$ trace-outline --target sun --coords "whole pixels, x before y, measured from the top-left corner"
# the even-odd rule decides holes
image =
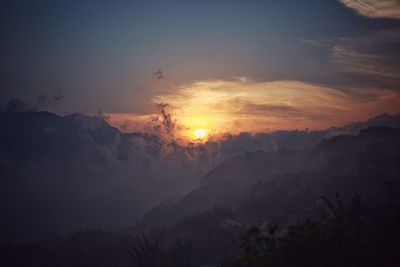
[[[197,139],[195,140],[202,140],[206,138],[207,136],[207,130],[206,130],[203,128],[199,128],[195,130],[193,134],[195,135],[193,136]]]

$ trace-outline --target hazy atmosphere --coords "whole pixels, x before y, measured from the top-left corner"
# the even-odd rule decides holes
[[[0,10],[0,206],[3,218],[0,227],[0,265],[9,266],[139,266],[144,267],[235,266],[398,266],[400,249],[400,151],[400,0],[282,0],[148,1],[132,0],[110,1],[6,1],[2,2]]]

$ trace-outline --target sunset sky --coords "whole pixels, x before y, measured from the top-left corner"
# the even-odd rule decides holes
[[[101,114],[113,125],[124,131],[154,131],[162,119],[160,112],[164,112],[173,126],[165,130],[175,138],[199,139],[197,135],[220,136],[226,133],[259,132],[287,129],[320,129],[366,119],[385,112],[400,113],[400,0],[286,0],[274,1],[264,0],[186,1],[182,0],[160,1],[5,1],[0,7],[0,69],[0,103],[5,103],[13,98],[18,98],[36,107],[63,115],[72,113]]]

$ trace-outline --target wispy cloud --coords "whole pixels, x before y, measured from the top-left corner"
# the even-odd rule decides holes
[[[339,71],[353,72],[367,75],[380,76],[384,78],[400,79],[400,57],[399,53],[400,39],[400,29],[392,29],[362,36],[343,38],[338,39],[332,48],[332,61],[337,67]]]
[[[400,0],[338,0],[348,7],[354,10],[361,15],[372,18],[385,18],[400,19]]]
[[[400,89],[400,56],[399,52],[400,42],[400,28],[389,29],[365,33],[359,35],[329,38],[320,40],[306,40],[304,41],[327,52],[327,61],[325,66],[326,82],[332,84],[336,84],[340,86],[363,88],[381,88],[397,90]]]

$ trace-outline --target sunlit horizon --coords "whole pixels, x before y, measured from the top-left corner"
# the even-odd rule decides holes
[[[169,130],[169,137],[177,140],[192,141],[200,141],[193,133],[198,129],[206,129],[208,137],[218,140],[229,134],[237,135],[243,132],[254,133],[270,132],[282,130],[318,130],[333,127],[339,127],[355,121],[363,121],[383,113],[396,114],[400,112],[400,94],[393,90],[385,90],[349,88],[345,91],[324,85],[311,84],[297,81],[283,81],[261,82],[253,81],[244,77],[231,80],[212,80],[198,81],[173,88],[161,95],[157,95],[147,100],[155,106],[161,102],[167,108],[165,112],[169,114],[172,125]],[[107,122],[125,132],[131,132],[135,131],[159,134],[155,129],[163,120],[157,112],[148,114],[112,113],[107,113]],[[152,118],[159,118],[155,122]]]

